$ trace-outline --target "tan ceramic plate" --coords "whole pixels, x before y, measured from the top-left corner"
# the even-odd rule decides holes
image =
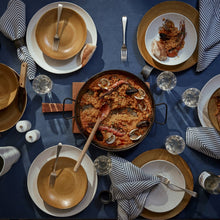
[[[49,205],[59,209],[66,209],[71,208],[77,205],[84,197],[86,193],[87,189],[88,182],[86,173],[81,165],[77,172],[74,172],[73,169],[76,163],[76,161],[70,158],[64,157],[60,157],[58,160],[56,170],[57,176],[54,187],[49,187],[49,178],[55,159],[55,158],[47,162],[42,168],[38,176],[37,183],[39,193],[42,199]]]
[[[5,108],[9,106],[13,101],[15,98],[17,92],[18,86],[18,79],[15,72],[12,69],[5,65],[0,63],[0,110]]]
[[[27,101],[27,93],[25,89],[24,100],[25,98],[24,104],[22,107],[22,111],[19,111],[18,104],[18,96],[16,95],[13,101],[8,107],[1,110],[0,111],[0,132],[3,132],[13,127],[20,119],[24,113],[26,107]],[[17,78],[17,82],[19,79],[19,75],[12,69],[11,69],[15,74]]]
[[[57,18],[57,8],[48,11],[41,17],[37,24],[36,29],[36,39],[39,46],[43,53],[49,57],[59,60],[65,60],[70,58],[76,55],[82,48],[85,43],[87,36],[87,30],[86,25],[84,21],[80,15],[73,10],[67,8],[63,8],[60,22],[59,26],[60,40],[58,51],[53,51],[52,46],[53,48],[53,41],[56,30]]]
[[[214,127],[217,131],[220,131],[220,127],[217,120],[216,115],[215,115],[217,111],[216,98],[214,97],[219,96],[220,96],[220,88],[218,88],[212,95],[209,100],[208,105],[208,115],[211,122]]]

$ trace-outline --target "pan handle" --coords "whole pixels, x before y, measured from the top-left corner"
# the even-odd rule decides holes
[[[166,103],[162,103],[158,104],[155,104],[155,106],[164,105],[165,107],[165,117],[164,122],[159,122],[155,121],[155,123],[162,125],[165,125],[167,121],[167,115],[168,107]]]
[[[74,102],[77,101],[71,98],[65,98],[63,101],[63,107],[62,114],[64,119],[68,120],[74,118],[75,118],[75,116],[67,117],[65,114],[65,105],[67,100],[69,100]]]

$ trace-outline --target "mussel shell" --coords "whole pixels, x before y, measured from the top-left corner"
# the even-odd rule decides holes
[[[127,88],[126,93],[127,95],[131,95],[137,93],[138,91],[136,88],[132,87],[128,89]]]
[[[116,138],[114,134],[111,135],[111,137],[110,135],[106,141],[107,144],[111,144],[114,143]]]
[[[103,141],[103,136],[101,131],[99,130],[97,130],[95,135],[98,141]]]
[[[136,133],[138,130],[138,128],[136,129],[131,130],[129,134],[130,138],[132,141],[136,141],[140,139],[142,137],[141,133],[140,135],[137,135]]]
[[[145,127],[149,127],[150,126],[150,122],[148,121],[139,121],[141,122],[137,123],[136,127],[140,128]]]

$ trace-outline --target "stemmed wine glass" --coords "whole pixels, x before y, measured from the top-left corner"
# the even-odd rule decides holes
[[[185,142],[183,138],[181,136],[177,135],[171,135],[169,136],[168,136],[165,143],[165,147],[168,152],[175,155],[179,154],[183,152],[185,148]]]
[[[201,91],[196,88],[188,88],[190,89],[185,90],[183,94],[182,95],[182,100],[185,105],[189,107],[193,107],[191,108],[197,107],[198,102],[200,93],[200,92]]]
[[[111,158],[107,156],[103,155],[99,156],[94,160],[94,165],[96,169],[98,175],[103,176],[108,175],[110,173],[112,165],[111,160]]]
[[[161,72],[158,76],[156,80],[157,84],[158,87],[162,90],[167,91],[171,91],[176,85],[177,81],[176,77],[174,73],[170,71],[165,71]]]
[[[34,79],[32,83],[32,87],[33,89],[36,93],[41,95],[50,93],[52,89],[53,83],[51,79],[46,75],[41,74],[34,78]]]

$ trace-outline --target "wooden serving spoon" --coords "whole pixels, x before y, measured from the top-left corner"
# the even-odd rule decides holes
[[[92,141],[95,134],[101,122],[102,121],[107,117],[110,111],[110,106],[107,104],[103,104],[100,110],[100,112],[98,118],[85,144],[77,162],[74,168],[74,172],[77,172],[78,169],[81,164],[82,161],[88,148],[90,145],[91,141]]]

